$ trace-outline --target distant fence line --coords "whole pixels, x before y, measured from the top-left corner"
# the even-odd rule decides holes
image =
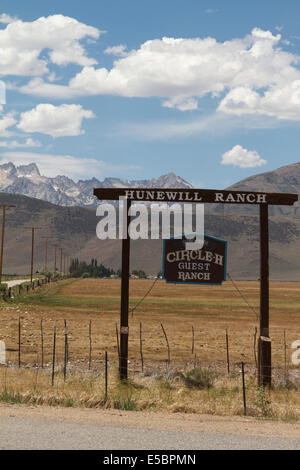
[[[66,279],[69,277],[65,276],[52,277],[48,276],[40,279],[35,279],[31,282],[30,280],[16,285],[11,287],[1,287],[0,292],[0,296],[3,300],[7,300],[33,291],[37,288],[41,287],[44,285]],[[6,284],[3,281],[2,284]]]

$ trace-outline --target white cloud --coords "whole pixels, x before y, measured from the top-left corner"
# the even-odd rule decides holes
[[[53,98],[70,99],[77,97],[82,96],[82,90],[74,90],[67,86],[46,82],[40,77],[36,77],[31,80],[25,85],[19,88],[19,91],[23,93],[41,97]]]
[[[183,111],[194,110],[198,108],[198,102],[196,99],[192,98],[185,98],[177,97],[166,101],[161,104],[165,107],[170,108],[176,108],[181,111]]]
[[[246,149],[239,145],[236,145],[230,150],[224,153],[222,156],[221,164],[226,165],[230,165],[237,166],[241,168],[249,168],[263,166],[266,162],[266,160],[262,159],[259,154],[255,151],[251,151]]]
[[[300,77],[299,57],[282,49],[286,42],[279,34],[274,35],[269,31],[254,28],[250,34],[243,37],[220,42],[211,37],[187,39],[179,38],[167,38],[148,40],[135,50],[127,51],[124,44],[106,48],[104,52],[118,56],[111,69],[97,68],[93,59],[88,58],[85,51],[79,41],[84,38],[95,40],[100,34],[99,30],[62,15],[54,15],[47,18],[41,18],[31,23],[16,21],[0,31],[0,44],[9,45],[5,49],[5,54],[0,50],[0,73],[8,68],[11,74],[48,75],[48,79],[36,76],[19,89],[20,92],[42,97],[67,99],[87,95],[117,95],[127,97],[160,97],[164,107],[175,108],[181,111],[197,110],[199,100],[208,94],[215,99],[218,111],[239,116],[246,114],[266,115],[287,120],[300,120],[300,106],[298,101]],[[47,59],[39,54],[45,49],[50,49],[49,60],[59,65],[74,62],[83,66],[82,70],[71,79],[67,85],[57,81],[53,84],[53,74],[49,73]]]
[[[4,147],[8,149],[18,148],[31,147],[40,147],[41,145],[42,144],[38,141],[31,138],[27,138],[24,142],[20,142],[15,140],[11,141],[6,141],[0,140],[0,147]]]
[[[18,18],[16,17],[12,17],[11,15],[4,13],[2,14],[0,14],[0,23],[5,24],[9,24],[14,22],[17,21]]]
[[[12,132],[7,130],[10,127],[14,126],[17,122],[18,121],[14,118],[14,114],[12,113],[8,113],[1,119],[0,120],[0,136],[3,137],[9,137],[13,134]],[[1,109],[0,109],[1,112],[3,110]]]
[[[247,114],[258,114],[272,116],[282,119],[300,121],[300,76],[297,80],[293,80],[286,84],[276,85],[272,86],[261,95],[257,91],[244,87],[238,87],[229,92],[221,102],[218,109],[228,114],[238,115]]]
[[[75,136],[85,133],[81,128],[83,118],[89,119],[95,117],[92,111],[83,109],[81,105],[73,104],[63,104],[59,106],[44,103],[38,105],[34,108],[28,111],[21,113],[20,117],[20,121],[17,127],[23,131],[30,133],[37,132],[49,135],[55,138],[65,136]]]
[[[89,58],[80,42],[82,39],[89,38],[97,39],[101,33],[98,29],[79,22],[75,19],[58,14],[46,17],[41,17],[34,21],[30,22],[25,22],[17,19],[11,22],[9,16],[2,16],[2,22],[9,22],[5,28],[0,30],[0,76],[9,75],[42,75],[48,73],[48,61],[61,66],[70,63],[74,63],[83,66],[90,66],[96,64],[96,60]],[[41,55],[42,51],[46,51],[44,55]]]
[[[85,178],[100,177],[106,176],[110,172],[122,176],[126,170],[133,169],[141,169],[137,166],[115,165],[99,160],[92,158],[79,158],[68,155],[58,155],[24,152],[5,152],[0,154],[1,163],[12,162],[16,165],[20,165],[32,163],[36,163],[41,171],[41,174],[50,177],[54,177],[58,175],[66,175],[76,180]]]
[[[128,53],[126,51],[126,45],[121,44],[121,45],[110,47],[106,48],[106,49],[104,52],[105,54],[118,56],[123,57],[127,56]]]
[[[6,104],[6,88],[5,84],[1,79],[0,82],[0,103],[1,105]]]
[[[273,87],[282,88],[300,78],[300,71],[296,66],[299,61],[298,57],[282,50],[280,33],[274,36],[271,32],[255,28],[250,34],[241,39],[234,39],[221,43],[210,37],[202,39],[163,38],[147,41],[136,50],[129,51],[126,56],[115,61],[111,70],[86,65],[66,86],[48,83],[41,79],[33,81],[22,87],[20,91],[40,96],[55,97],[106,94],[110,94],[131,97],[160,97],[164,99],[163,105],[183,110],[196,109],[197,101],[208,94],[216,98],[242,87],[256,93],[260,90],[269,90]],[[116,52],[123,52],[123,46],[117,46]],[[222,110],[228,113],[228,107],[223,106]]]

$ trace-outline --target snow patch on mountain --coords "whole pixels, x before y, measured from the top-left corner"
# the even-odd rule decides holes
[[[124,188],[128,187],[137,188],[191,188],[193,186],[180,177],[171,172],[156,179],[133,180],[114,178],[105,178],[102,182],[96,178],[85,180],[80,180],[76,183],[71,179],[63,175],[59,175],[53,178],[41,175],[38,167],[34,162],[27,165],[16,166],[11,162],[0,164],[0,191],[5,192],[24,195],[44,200],[58,205],[69,206],[96,206],[97,200],[93,195],[93,189],[96,187],[107,187]]]

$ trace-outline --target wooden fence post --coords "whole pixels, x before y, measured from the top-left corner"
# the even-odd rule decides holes
[[[54,383],[55,365],[55,358],[56,340],[56,326],[54,326],[53,344],[53,349],[52,366],[52,380],[51,382],[53,387]]]
[[[197,365],[197,356],[195,353],[194,358],[194,369],[196,369]]]
[[[105,402],[107,401],[108,393],[108,355],[106,350],[105,352]]]
[[[44,367],[44,346],[43,329],[43,319],[41,319],[40,327],[41,331],[41,366],[43,370]]]
[[[229,341],[228,334],[228,330],[226,327],[226,344],[227,360],[227,369],[229,375],[230,373],[230,366],[229,349]]]
[[[90,371],[91,368],[92,352],[92,322],[90,319],[89,326],[89,363],[88,367]]]
[[[170,349],[167,335],[162,323],[161,322],[161,327],[165,337],[167,345],[168,353],[168,360],[167,362],[169,367],[170,363]]]
[[[286,331],[284,328],[284,368],[285,374],[284,372],[285,378],[285,382],[287,385],[288,380],[287,363],[287,348],[286,335]]]
[[[194,354],[194,326],[192,326],[192,354]]]
[[[66,379],[67,368],[68,356],[68,337],[67,324],[65,319],[64,322],[64,326],[65,330],[64,335],[65,342],[64,343],[64,382]]]
[[[141,363],[142,373],[144,370],[144,364],[143,357],[142,340],[142,322],[140,322],[140,351]]]
[[[243,401],[244,415],[245,417],[247,413],[246,402],[246,394],[245,379],[244,366],[244,362],[241,363],[242,371],[242,379],[243,397]]]
[[[116,332],[117,348],[118,354],[119,368],[119,372],[120,370],[120,350],[119,339],[118,326],[116,322]]]
[[[257,349],[257,328],[255,325],[254,332],[254,340],[253,344],[254,352],[254,358],[256,369],[256,371],[258,367],[257,358],[257,351],[256,353]]]
[[[271,385],[271,339],[268,337],[260,336],[258,340],[258,387],[265,387]]]
[[[18,366],[20,369],[21,363],[21,319],[19,316],[18,327]]]

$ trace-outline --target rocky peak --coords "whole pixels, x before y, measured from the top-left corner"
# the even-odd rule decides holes
[[[37,175],[35,176],[40,176],[40,172],[38,167],[35,163],[31,163],[26,165],[21,165],[17,167],[17,170],[18,176],[32,176]]]
[[[0,166],[0,191],[4,191],[15,194],[20,194],[45,200],[54,204],[70,206],[95,206],[97,201],[93,194],[93,187],[129,187],[140,188],[144,187],[181,188],[191,188],[192,186],[180,177],[173,173],[169,173],[158,178],[139,180],[122,179],[113,177],[108,177],[101,181],[94,177],[88,180],[79,180],[77,183],[67,176],[61,175],[51,178],[45,176],[41,176],[37,165],[33,163],[25,165],[21,165],[16,168],[13,163],[6,163]]]
[[[0,171],[3,172],[4,172],[9,175],[12,174],[16,173],[16,169],[15,165],[11,162],[7,162],[9,163],[5,163],[1,165],[0,166]]]

